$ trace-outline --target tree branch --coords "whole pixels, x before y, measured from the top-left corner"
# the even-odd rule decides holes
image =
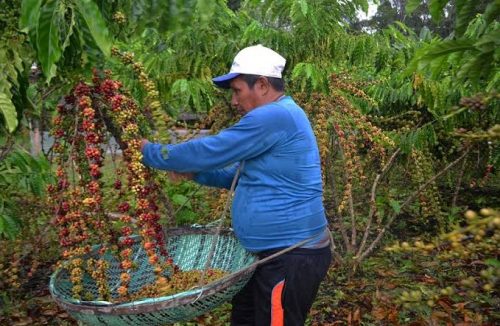
[[[350,240],[349,242],[349,238],[347,235],[347,231],[343,224],[343,219],[339,212],[338,216],[339,222],[339,228],[344,241],[346,247],[346,251],[349,253],[353,251],[353,250]],[[339,150],[340,156],[343,162],[344,154],[343,156],[343,151],[339,143]],[[334,183],[333,178],[332,179],[332,183]],[[344,181],[345,179],[345,173],[344,175]],[[337,207],[333,208],[336,209],[336,208]]]
[[[469,147],[461,156],[447,166],[421,186],[412,194],[411,194],[401,206],[401,210],[414,200],[418,194],[442,175],[452,167],[462,160],[469,152]],[[377,236],[366,250],[361,255],[356,258],[356,261],[359,263],[371,253],[375,247],[380,241],[388,228],[399,214],[393,213],[388,220]]]
[[[379,182],[386,174],[389,169],[392,165],[397,155],[400,153],[401,149],[399,147],[392,155],[389,160],[385,165],[380,173],[376,175],[375,179],[372,185],[370,200],[370,210],[368,215],[368,219],[361,244],[356,255],[359,256],[365,248],[366,243],[370,230],[374,215],[376,211],[376,206],[375,202],[376,196],[376,192]]]
[[[462,165],[459,176],[457,182],[454,194],[452,199],[451,208],[453,209],[456,205],[456,203],[461,186],[462,181],[466,166],[467,160],[467,158],[465,158]]]

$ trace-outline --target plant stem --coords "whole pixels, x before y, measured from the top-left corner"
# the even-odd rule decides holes
[[[339,212],[338,218],[339,222],[339,228],[345,244],[346,250],[349,253],[353,252],[353,249],[350,241],[347,235],[347,231],[344,226],[342,217]],[[339,150],[340,158],[343,163],[344,159],[344,154],[341,146],[339,143]],[[346,175],[344,172],[344,180],[346,179]]]
[[[416,190],[416,191],[409,196],[401,206],[401,210],[414,200],[418,194],[433,182],[447,171],[454,166],[464,158],[469,152],[469,147],[461,156],[451,163],[444,168]],[[357,261],[358,264],[372,252],[375,247],[380,241],[388,228],[399,214],[393,213],[388,220],[377,236],[366,250],[362,254],[358,256]]]
[[[375,201],[376,197],[376,192],[379,182],[386,174],[389,169],[392,165],[397,155],[400,153],[401,149],[399,147],[392,155],[389,160],[385,165],[380,173],[376,175],[375,179],[372,185],[371,193],[370,198],[370,210],[368,215],[368,219],[362,241],[356,255],[358,256],[361,254],[365,247],[368,236],[370,232],[371,226],[376,209],[376,205]]]
[[[466,166],[467,160],[467,158],[465,158],[463,162],[459,176],[457,182],[451,205],[451,207],[452,209],[456,207],[456,203],[461,186],[462,181]]]

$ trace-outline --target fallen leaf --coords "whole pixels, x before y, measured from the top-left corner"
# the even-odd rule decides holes
[[[446,313],[441,311],[433,311],[431,315],[431,319],[434,321],[438,322],[438,325],[440,321],[447,320],[449,319],[449,314]]]
[[[445,297],[438,299],[438,303],[448,314],[448,315],[452,313],[452,308],[450,300]]]
[[[25,317],[20,320],[13,323],[12,326],[24,326],[33,325],[33,319],[30,317]]]
[[[371,313],[374,318],[378,320],[382,320],[386,318],[387,314],[387,310],[384,307],[376,306],[372,309]]]
[[[432,277],[427,275],[422,275],[424,276],[417,277],[416,280],[423,283],[428,284],[436,284],[437,282],[437,280],[436,279]]]
[[[43,296],[35,298],[35,301],[41,303],[48,303],[53,304],[54,301],[53,300],[51,296],[49,295],[45,296]]]
[[[399,319],[398,312],[395,307],[392,307],[388,314],[387,319],[390,323],[392,325],[399,325]]]
[[[384,284],[384,288],[390,290],[395,288],[399,285],[392,283],[388,282]]]
[[[55,316],[57,313],[57,311],[52,309],[46,309],[41,312],[42,315],[47,316]]]
[[[355,311],[353,317],[353,322],[356,322],[354,323],[359,324],[360,320],[360,308],[358,307]]]
[[[69,314],[68,314],[65,312],[61,313],[60,312],[57,316],[57,317],[62,319],[66,319],[70,318]]]
[[[435,261],[431,261],[427,262],[423,262],[420,264],[424,267],[430,267],[437,266],[439,262]]]
[[[457,310],[461,312],[465,311],[465,306],[469,303],[467,302],[460,302],[453,305],[453,306],[457,308]]]
[[[394,271],[390,270],[377,270],[376,273],[380,276],[386,277],[389,276],[394,276],[397,274]]]

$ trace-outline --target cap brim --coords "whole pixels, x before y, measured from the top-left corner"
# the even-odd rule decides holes
[[[216,86],[223,88],[230,88],[230,84],[231,80],[235,78],[241,74],[239,73],[229,73],[224,75],[213,78],[212,80]]]

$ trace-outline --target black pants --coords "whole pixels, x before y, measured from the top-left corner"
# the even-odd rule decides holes
[[[264,326],[268,325],[275,326],[287,326],[304,325],[305,320],[317,293],[320,283],[325,277],[331,261],[331,255],[330,246],[318,249],[310,249],[298,248],[277,257],[257,267],[256,271],[245,287],[233,298],[232,303],[231,325],[244,326]],[[280,250],[267,251],[259,254],[260,260]]]

